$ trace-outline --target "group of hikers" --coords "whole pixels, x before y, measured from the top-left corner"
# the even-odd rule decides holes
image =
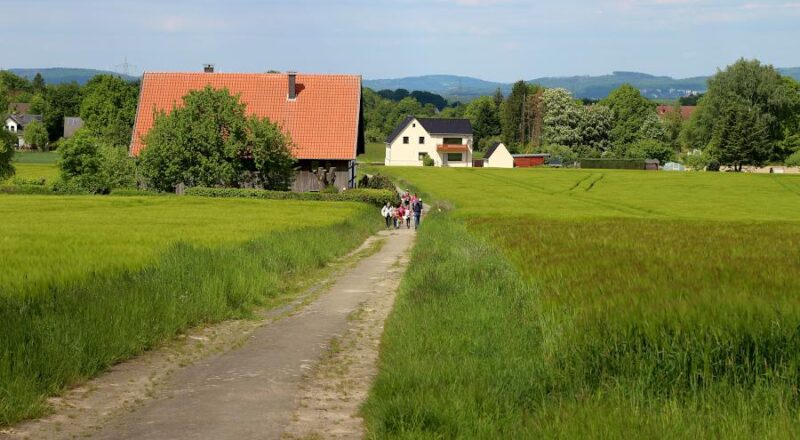
[[[391,202],[387,202],[381,209],[381,214],[385,220],[387,228],[399,229],[405,224],[406,228],[410,230],[411,224],[411,218],[413,215],[415,230],[419,227],[423,206],[422,200],[415,194],[411,195],[406,191],[401,197],[400,203],[394,207]]]

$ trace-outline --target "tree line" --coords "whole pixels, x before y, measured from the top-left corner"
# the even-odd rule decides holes
[[[604,99],[597,101],[576,99],[566,89],[549,89],[522,81],[515,83],[508,97],[498,89],[493,96],[480,97],[466,104],[450,103],[446,105],[423,104],[415,98],[416,94],[404,90],[375,92],[369,89],[363,91],[368,142],[381,142],[407,116],[467,117],[473,125],[475,150],[484,152],[492,143],[502,141],[515,153],[549,153],[568,161],[583,157],[658,159],[662,162],[679,160],[697,169],[716,168],[722,163],[740,171],[743,165],[761,165],[768,163],[800,164],[800,84],[792,78],[781,76],[776,69],[757,60],[740,60],[710,78],[707,93],[678,100],[671,110],[661,117],[657,113],[657,104],[645,97],[632,85],[624,85],[614,90]],[[688,121],[683,119],[680,105],[696,105],[696,110]]]

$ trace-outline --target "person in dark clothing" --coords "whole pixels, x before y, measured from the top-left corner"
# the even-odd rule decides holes
[[[415,224],[415,229],[418,229],[420,223],[420,219],[423,208],[423,203],[421,199],[419,199],[413,204],[412,209],[414,214]]]

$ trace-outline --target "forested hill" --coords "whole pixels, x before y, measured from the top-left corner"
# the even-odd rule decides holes
[[[40,73],[47,84],[58,84],[76,82],[81,85],[85,85],[92,77],[102,74],[109,74],[121,77],[129,81],[133,81],[138,79],[138,77],[124,75],[114,72],[102,70],[77,68],[13,68],[8,70],[13,73],[26,79],[31,80],[35,77],[37,73]]]
[[[594,76],[546,77],[528,80],[528,82],[538,84],[550,88],[565,88],[578,98],[603,99],[611,91],[623,84],[628,83],[640,89],[645,96],[652,99],[672,99],[687,95],[693,92],[706,92],[707,76],[679,79],[666,76],[657,76],[634,72],[615,72],[609,75]],[[428,75],[393,79],[364,80],[364,85],[375,90],[390,89],[402,89],[426,91],[442,95],[452,100],[467,101],[479,96],[491,95],[498,87],[507,95],[513,84],[487,81],[471,77],[448,75]],[[777,69],[783,74],[800,80],[800,68]]]

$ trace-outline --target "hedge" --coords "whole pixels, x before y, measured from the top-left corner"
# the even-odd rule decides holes
[[[349,201],[364,202],[376,206],[382,206],[387,202],[397,202],[397,196],[395,192],[383,189],[351,189],[338,193],[272,191],[255,189],[221,188],[193,187],[185,190],[185,195],[194,196],[229,198],[248,198],[282,200],[340,201]]]
[[[586,158],[582,158],[577,160],[580,164],[580,168],[593,169],[618,169],[641,170],[645,170],[645,160],[641,159],[608,159]]]

